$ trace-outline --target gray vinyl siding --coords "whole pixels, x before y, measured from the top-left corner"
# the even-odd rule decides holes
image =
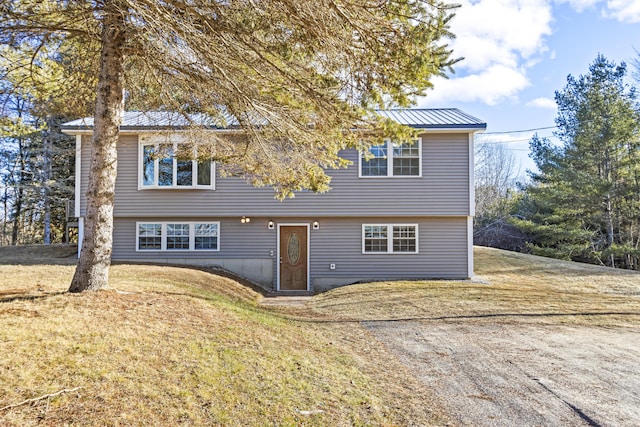
[[[468,277],[468,240],[467,217],[404,217],[320,218],[316,217],[300,218],[253,217],[250,224],[241,224],[238,218],[203,217],[199,218],[188,217],[162,218],[148,216],[143,218],[116,218],[114,222],[114,236],[113,259],[123,261],[140,261],[164,263],[191,264],[213,267],[222,267],[260,283],[267,288],[275,290],[277,279],[278,229],[267,229],[268,220],[273,220],[277,223],[309,224],[309,275],[313,291],[318,291],[358,281],[439,278],[459,279]],[[220,221],[220,251],[215,252],[181,251],[136,251],[136,222]],[[419,254],[362,254],[362,224],[418,224]],[[314,220],[319,220],[320,228],[315,230],[310,226]],[[336,264],[335,270],[330,270],[330,264]]]
[[[319,230],[311,230],[311,269],[313,281],[317,283],[331,283],[332,279],[344,283],[369,280],[445,278],[456,279],[467,278],[468,274],[467,218],[396,218],[346,218],[326,220],[322,222]],[[415,254],[370,254],[362,253],[362,224],[418,224],[419,253]],[[330,270],[330,264],[336,264],[336,270]]]
[[[274,199],[272,190],[267,188],[253,188],[240,179],[216,177],[216,190],[154,189],[138,190],[138,147],[137,136],[123,136],[118,146],[118,172],[114,216],[119,217],[145,217],[152,213],[169,217],[182,216],[194,217],[213,216],[311,216],[319,218],[329,216],[359,217],[364,215],[387,216],[470,216],[469,133],[424,133],[422,137],[422,177],[358,178],[358,153],[354,150],[343,151],[343,156],[354,163],[350,168],[330,171],[332,191],[324,194],[300,193],[294,198],[281,202]],[[84,136],[82,148],[81,203],[81,216],[86,210],[86,191],[90,160],[90,138]]]

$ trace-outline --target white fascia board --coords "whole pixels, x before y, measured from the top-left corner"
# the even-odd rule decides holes
[[[474,134],[469,134],[469,145],[468,152],[469,172],[468,171],[469,178],[469,214],[471,217],[475,216],[475,165],[474,152],[475,154],[474,145]]]
[[[75,158],[75,173],[74,206],[74,216],[79,219],[80,215],[81,183],[81,167],[82,157],[81,159],[82,152],[81,148],[82,142],[82,135],[76,135]]]

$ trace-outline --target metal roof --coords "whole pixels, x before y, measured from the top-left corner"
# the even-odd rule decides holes
[[[230,116],[225,116],[223,120],[226,120],[226,125],[217,125],[211,117],[201,114],[189,114],[187,115],[175,112],[161,111],[140,112],[130,111],[124,112],[120,130],[169,129],[177,129],[184,128],[195,125],[200,126],[207,126],[216,129],[221,129],[232,128],[237,125],[237,121]],[[88,117],[75,120],[65,123],[61,126],[62,130],[92,130],[94,123],[93,117]]]
[[[402,109],[380,110],[377,111],[381,116],[386,117],[404,125],[419,129],[456,129],[461,128],[478,130],[482,130],[486,129],[486,123],[456,108],[433,108],[431,109]]]
[[[434,108],[432,109],[404,109],[376,110],[380,115],[417,129],[435,129],[446,130],[451,129],[486,130],[486,123],[455,108]],[[230,129],[237,128],[239,122],[230,115],[225,114],[221,119],[217,121],[210,117],[203,114],[193,114],[185,115],[180,113],[163,111],[135,112],[124,112],[122,123],[120,127],[121,130],[146,130],[179,129],[195,125],[209,127],[213,129]],[[63,124],[61,128],[65,131],[85,131],[93,129],[93,117],[89,117],[71,121]]]

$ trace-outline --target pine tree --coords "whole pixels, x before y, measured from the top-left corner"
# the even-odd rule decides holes
[[[61,133],[59,125],[70,118],[59,112],[75,102],[73,92],[61,90],[58,83],[62,77],[61,57],[43,45],[35,56],[30,50],[19,47],[9,48],[5,46],[0,49],[0,106],[1,119],[0,140],[3,146],[3,163],[0,167],[4,189],[3,195],[4,217],[3,231],[10,216],[12,221],[11,244],[26,243],[49,243],[53,240],[61,241],[66,223],[64,206],[73,193],[73,138]]]
[[[534,235],[534,248],[565,257],[638,269],[638,247],[640,243],[640,198],[639,188],[640,166],[638,155],[640,140],[640,119],[635,90],[624,83],[626,68],[624,63],[617,65],[606,60],[605,56],[599,55],[589,69],[589,73],[576,78],[569,76],[564,90],[555,93],[558,111],[556,136],[563,142],[563,146],[554,146],[546,139],[534,138],[531,143],[532,156],[540,172],[532,174],[533,184],[527,188],[529,206],[528,223],[520,224]]]
[[[99,1],[47,0],[3,1],[0,11],[0,42],[7,44],[28,43],[36,48],[53,37],[69,40],[82,40],[82,48],[71,56],[70,67],[87,66],[72,74],[79,83],[91,80],[86,76],[98,76],[94,116],[93,153],[82,254],[69,291],[106,288],[111,255],[113,198],[116,170],[116,145],[126,89],[128,103],[143,109],[159,108],[182,112],[199,112],[210,116],[214,124],[226,125],[230,116],[237,121],[243,137],[235,139],[201,135],[210,145],[210,156],[220,164],[219,171],[243,176],[254,185],[272,185],[280,198],[302,189],[328,191],[330,182],[323,169],[347,165],[338,155],[339,149],[361,146],[371,133],[346,132],[355,128],[361,131],[389,131],[400,137],[410,137],[411,131],[375,117],[374,108],[409,104],[414,95],[423,95],[433,76],[442,75],[455,63],[447,46],[441,40],[452,36],[447,29],[453,7],[438,0],[362,0],[357,2],[334,0],[275,0],[205,1],[109,0]],[[86,94],[89,88],[81,87],[77,93]]]

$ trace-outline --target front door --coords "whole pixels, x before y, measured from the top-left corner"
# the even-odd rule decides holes
[[[280,285],[279,289],[283,291],[292,290],[307,290],[308,277],[307,264],[307,235],[308,227],[305,225],[297,226],[280,226],[280,246],[279,250],[280,258]]]

